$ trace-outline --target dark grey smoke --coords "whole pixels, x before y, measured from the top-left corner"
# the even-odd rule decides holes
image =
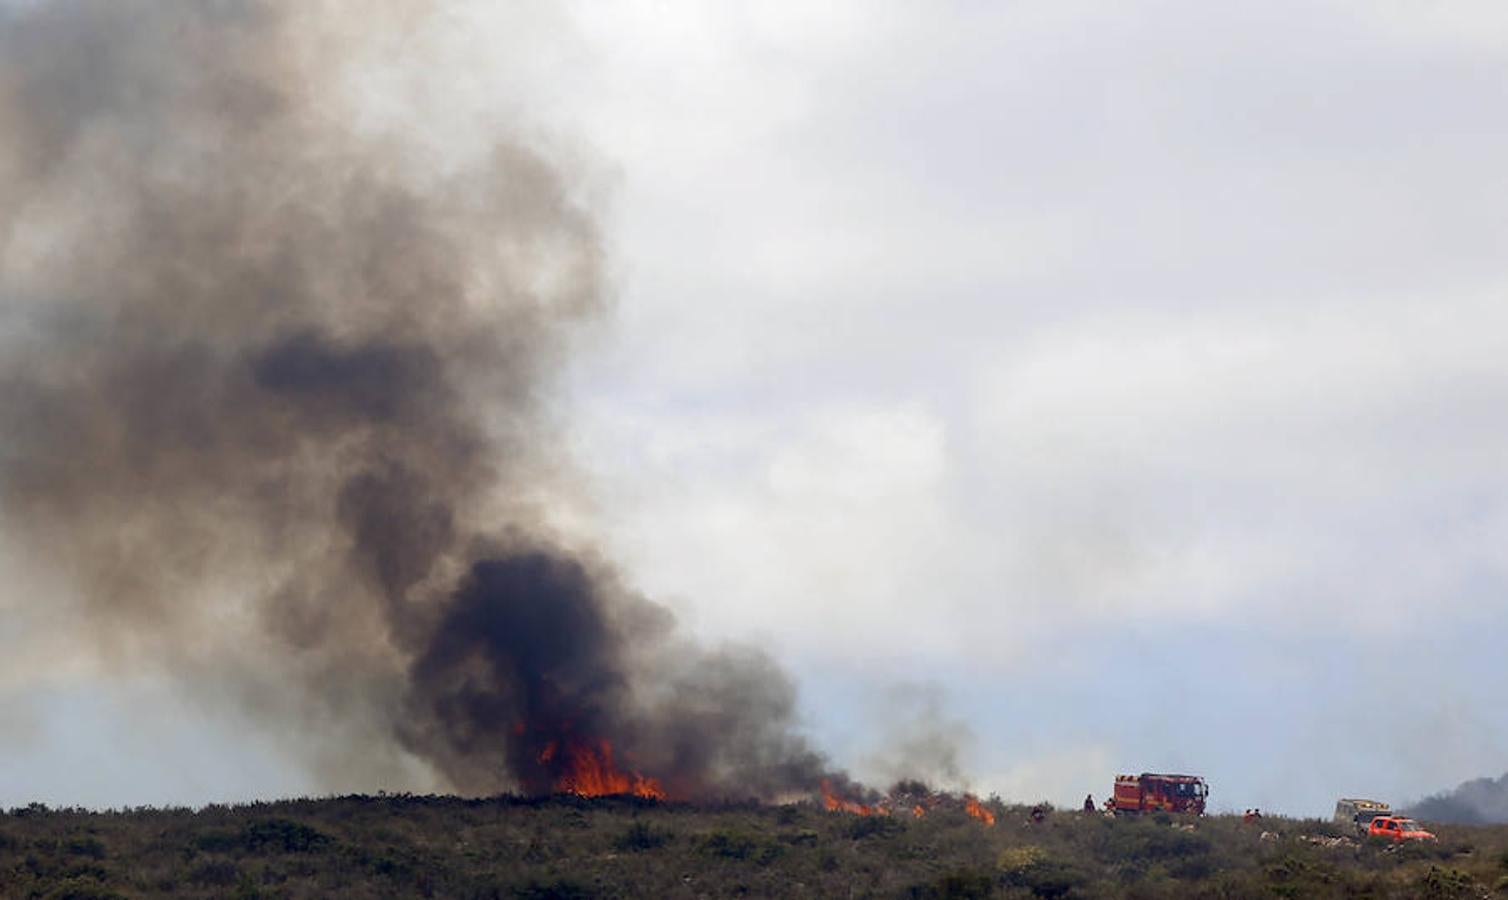
[[[1497,824],[1508,823],[1508,773],[1496,779],[1484,777],[1465,782],[1453,790],[1429,797],[1415,804],[1408,812],[1420,819],[1433,822],[1460,824]]]
[[[548,402],[572,327],[602,306],[602,251],[593,215],[573,199],[573,176],[498,123],[483,163],[431,159],[422,143],[427,110],[414,109],[404,135],[361,126],[358,53],[371,29],[414,27],[417,5],[53,0],[0,10],[0,305],[0,498],[6,523],[33,558],[74,580],[94,652],[127,670],[165,669],[214,703],[235,703],[275,733],[318,744],[326,773],[389,772],[373,761],[416,756],[459,792],[553,791],[585,753],[612,754],[616,766],[658,779],[673,796],[758,795],[815,787],[826,765],[794,732],[794,688],[764,654],[736,648],[706,651],[676,637],[669,613],[621,586],[608,564],[548,527],[549,498],[569,489]]]

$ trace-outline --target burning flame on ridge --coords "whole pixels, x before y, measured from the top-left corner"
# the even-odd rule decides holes
[[[966,813],[991,827],[995,825],[996,818],[993,812],[984,807],[974,795],[967,793],[964,797],[964,808]]]
[[[958,809],[989,827],[996,825],[996,814],[990,810],[973,794],[956,795],[945,793],[926,792],[920,797],[907,792],[885,797],[873,805],[847,799],[836,792],[829,780],[823,779],[820,784],[823,805],[828,811],[848,813],[861,816],[890,816],[908,808],[916,819],[926,818],[931,811],[939,808]]]
[[[830,811],[842,811],[862,816],[881,815],[890,815],[890,811],[883,807],[879,807],[847,800],[833,792],[829,779],[824,779],[819,783],[825,808]]]
[[[558,754],[562,755],[564,771],[556,780],[555,789],[560,792],[586,797],[614,795],[629,795],[664,801],[666,794],[657,779],[644,776],[636,772],[624,772],[614,767],[612,744],[603,738],[596,745],[571,743],[562,750],[551,740],[538,755],[540,763],[550,763]]]

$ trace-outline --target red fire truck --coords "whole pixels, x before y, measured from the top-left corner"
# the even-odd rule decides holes
[[[1118,814],[1135,814],[1159,811],[1203,815],[1209,790],[1204,778],[1188,775],[1143,773],[1139,775],[1117,775],[1112,796],[1105,803],[1106,809]]]

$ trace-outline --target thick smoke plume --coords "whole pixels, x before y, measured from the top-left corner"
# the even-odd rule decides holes
[[[793,731],[794,689],[765,655],[740,649],[702,650],[676,637],[668,612],[625,589],[606,562],[549,528],[550,497],[568,488],[548,399],[572,328],[602,305],[602,250],[593,214],[573,194],[574,176],[499,123],[486,154],[446,156],[424,141],[426,109],[412,109],[405,129],[380,128],[362,116],[360,60],[373,54],[369,30],[415,28],[424,11],[398,3],[48,1],[0,11],[0,445],[0,498],[8,531],[36,560],[74,580],[91,652],[128,671],[160,667],[217,703],[226,701],[315,752],[328,783],[344,786],[415,758],[445,786],[466,793],[637,788],[683,797],[813,790],[825,764]]]

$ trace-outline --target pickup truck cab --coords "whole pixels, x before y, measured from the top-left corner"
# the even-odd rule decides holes
[[[1380,837],[1397,842],[1421,840],[1436,840],[1436,835],[1425,830],[1414,820],[1396,816],[1378,816],[1372,819],[1368,832],[1369,836]]]

